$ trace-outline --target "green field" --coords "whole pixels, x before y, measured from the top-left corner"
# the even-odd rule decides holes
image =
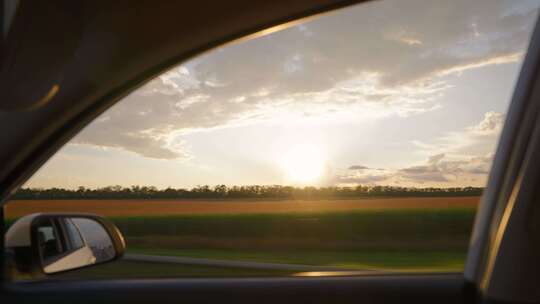
[[[263,249],[349,249],[380,248],[400,250],[411,249],[466,249],[474,217],[474,209],[436,209],[414,210],[400,210],[357,211],[339,213],[249,214],[227,215],[201,215],[150,217],[127,217],[111,218],[124,234],[130,245],[137,247],[176,248],[193,248],[194,244],[208,248],[250,248],[257,247]]]
[[[109,217],[123,233],[126,239],[128,253],[226,260],[341,267],[348,269],[363,269],[387,271],[462,271],[464,263],[475,212],[474,208],[433,208],[429,209],[391,209],[351,211],[347,212],[303,213],[226,214],[120,217]],[[119,261],[104,265],[63,274],[62,277],[83,277],[102,278],[123,277],[227,277],[292,275],[295,271],[265,270],[123,261]]]
[[[342,213],[210,215],[111,218],[126,236],[129,252],[149,254],[217,259],[241,260],[263,262],[343,267],[357,269],[451,271],[460,271],[463,266],[474,215],[474,209],[426,209],[422,210],[395,210],[361,211]]]

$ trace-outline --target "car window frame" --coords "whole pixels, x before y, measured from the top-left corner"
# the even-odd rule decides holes
[[[496,159],[500,159],[500,161],[504,163],[501,166],[501,170],[491,174],[489,179],[495,179],[499,182],[495,183],[501,185],[508,183],[504,186],[511,186],[508,180],[504,178],[505,167],[506,169],[509,162],[507,158],[509,153],[516,148],[511,146],[508,141],[500,141],[504,143],[499,145]],[[523,70],[520,74],[520,79],[516,88],[522,88],[526,86],[538,87],[540,85],[535,80],[539,77],[535,74],[522,78]],[[486,210],[485,220],[486,218],[489,223],[493,218],[493,212],[488,211],[496,202],[497,196],[488,199],[484,199],[481,206],[491,206],[483,208]],[[518,101],[512,101],[512,107],[519,107],[515,103],[522,103],[524,105],[532,102],[527,99],[532,96],[524,96],[520,94],[519,89],[516,89],[514,93],[514,99]],[[530,67],[530,69],[538,69],[538,54],[531,54],[530,57],[528,52],[524,65],[535,65]],[[477,279],[477,275],[476,264],[481,263],[476,259],[471,259],[471,264],[474,269],[473,274],[468,278],[473,282]],[[531,41],[530,51],[533,46],[534,50],[538,50],[539,43],[539,39],[537,38],[533,41]],[[486,232],[479,229],[479,235],[487,238]],[[538,31],[538,24],[535,31],[535,37],[539,36]],[[475,231],[477,230],[476,226],[484,226],[479,224],[481,221],[480,219],[476,225],[475,223]],[[519,126],[519,122],[514,120],[514,126]],[[510,134],[517,132],[515,129],[506,133]],[[73,125],[66,124],[67,128],[73,127]],[[3,210],[0,210],[0,214],[3,219]],[[11,191],[14,187],[7,187]],[[491,177],[494,173],[498,176]],[[505,130],[510,128],[505,126]],[[2,229],[4,225],[2,220]],[[493,227],[492,225],[488,225],[489,227]],[[531,82],[535,82],[532,85]]]

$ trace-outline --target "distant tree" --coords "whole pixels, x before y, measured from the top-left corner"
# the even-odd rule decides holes
[[[82,186],[75,189],[51,188],[47,189],[39,188],[22,188],[10,198],[13,199],[146,199],[228,199],[251,198],[278,199],[321,199],[375,197],[388,196],[394,197],[443,196],[478,196],[482,194],[483,188],[475,187],[453,187],[449,188],[431,187],[426,188],[383,186],[370,186],[360,185],[353,187],[296,187],[277,185],[252,185],[234,186],[218,185],[211,187],[207,185],[199,185],[190,190],[168,187],[166,189],[160,190],[153,186],[138,186],[124,187],[117,185],[93,189]]]

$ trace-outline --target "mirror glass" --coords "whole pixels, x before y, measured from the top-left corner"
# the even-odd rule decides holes
[[[98,222],[90,218],[78,217],[51,217],[42,219],[36,228],[38,246],[42,264],[45,273],[53,273],[78,268],[85,266],[106,262],[115,258],[116,254],[112,239],[104,227]]]
[[[106,262],[114,258],[116,254],[112,241],[109,235],[105,229],[97,222],[93,220],[85,218],[74,218],[72,222],[76,225],[83,236],[86,242],[92,251],[96,259],[96,263]]]

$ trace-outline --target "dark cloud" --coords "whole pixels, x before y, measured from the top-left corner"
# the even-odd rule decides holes
[[[426,165],[414,166],[407,168],[402,169],[398,172],[402,178],[410,180],[422,181],[443,182],[447,182],[451,180],[447,176],[449,175],[457,173],[453,170],[444,170],[448,168],[447,164],[442,164],[444,163],[440,161],[445,157],[445,154],[440,154],[429,157]]]
[[[352,166],[348,167],[348,170],[359,170],[370,169],[370,168],[365,166],[359,165],[350,165]]]

